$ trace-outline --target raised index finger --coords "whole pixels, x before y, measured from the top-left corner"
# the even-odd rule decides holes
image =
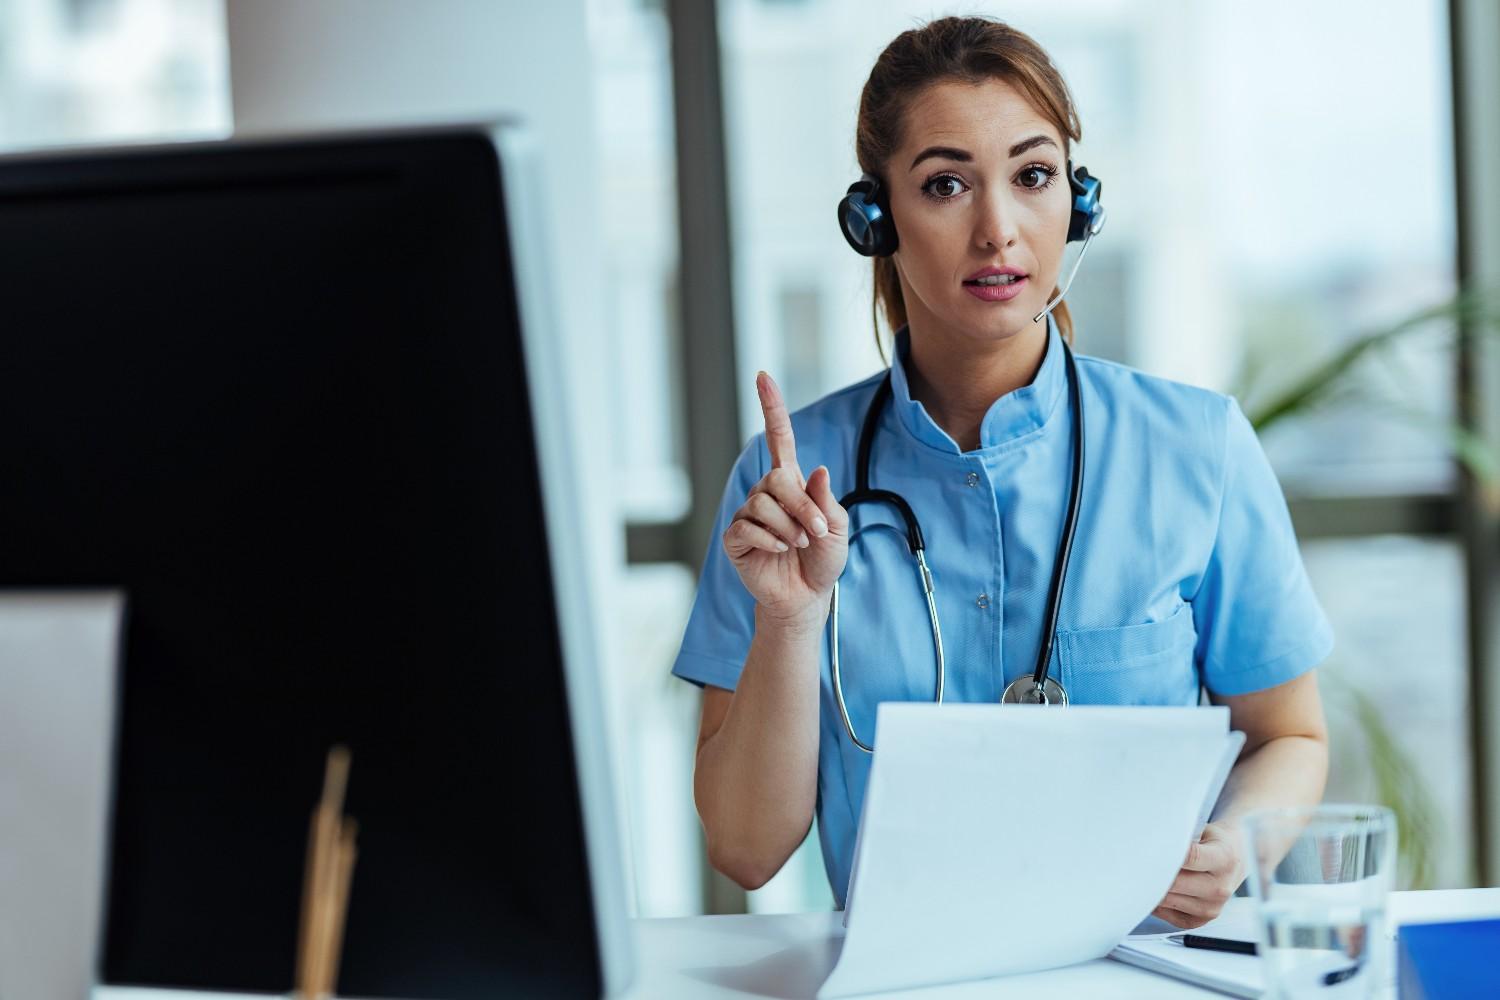
[[[773,468],[790,468],[802,479],[796,456],[794,436],[790,419],[779,389],[769,374],[761,370],[757,377],[757,389],[764,417],[767,441]]]

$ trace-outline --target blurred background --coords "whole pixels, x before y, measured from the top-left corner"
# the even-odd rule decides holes
[[[1492,459],[1458,424],[1483,355],[1440,320],[1391,338],[1372,338],[1460,290],[1465,118],[1454,88],[1500,61],[1500,32],[1473,39],[1449,24],[1456,11],[1484,5],[1432,0],[1307,3],[1302,0],[1063,0],[940,7],[894,0],[561,0],[543,5],[465,0],[0,0],[0,149],[221,138],[237,133],[521,115],[536,124],[549,165],[554,271],[576,378],[573,407],[589,438],[587,504],[608,659],[604,686],[638,916],[831,907],[815,832],[769,885],[747,894],[707,869],[690,787],[699,690],[669,676],[727,470],[760,418],[752,388],[756,369],[773,371],[794,408],[877,370],[868,262],[849,251],[834,224],[834,205],[858,174],[852,137],[860,89],[877,54],[896,33],[944,13],[983,13],[1009,20],[1049,50],[1074,92],[1084,132],[1073,158],[1102,179],[1111,220],[1070,292],[1080,351],[1237,395],[1260,429],[1291,506],[1307,565],[1339,639],[1322,671],[1336,754],[1328,799],[1386,799],[1402,810],[1406,885],[1456,888],[1496,879],[1492,807],[1500,788],[1486,772],[1491,661],[1486,609],[1493,548],[1483,504]]]

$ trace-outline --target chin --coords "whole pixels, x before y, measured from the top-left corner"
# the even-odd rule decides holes
[[[993,309],[993,304],[981,303],[991,310],[987,316],[983,314],[977,319],[972,315],[955,320],[954,327],[967,333],[972,339],[988,343],[994,343],[1008,339],[1022,332],[1031,325],[1030,317],[1036,314],[1035,307],[1028,312],[1020,308],[1000,310]]]
[[[1032,326],[1032,318],[1046,305],[1045,300],[1032,302],[1027,295],[1005,303],[980,302],[963,293],[971,301],[965,305],[977,306],[978,310],[966,308],[969,324],[975,324],[976,318],[983,328],[994,333],[1013,334]]]

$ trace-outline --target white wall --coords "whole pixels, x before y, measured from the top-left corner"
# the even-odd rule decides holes
[[[573,380],[569,388],[576,457],[583,471],[585,524],[576,526],[592,559],[589,573],[598,623],[603,705],[611,712],[624,702],[612,688],[622,673],[612,665],[617,648],[606,598],[617,592],[624,565],[623,535],[612,490],[613,467],[606,449],[607,371],[596,360],[606,356],[604,302],[591,280],[598,265],[599,222],[594,215],[597,164],[584,0],[550,0],[545,4],[495,0],[228,0],[227,13],[233,117],[236,134],[351,126],[371,126],[518,116],[530,125],[543,153],[551,249],[550,274],[559,292],[556,313]],[[614,753],[615,788],[625,789],[622,754]],[[623,719],[610,719],[613,735],[623,734]]]
[[[320,0],[229,0],[227,10],[233,119],[236,134],[328,126],[371,125],[483,118],[515,113],[533,125],[545,154],[551,218],[555,221],[553,279],[571,274],[587,283],[590,234],[596,227],[589,194],[597,185],[583,0],[550,0],[544,5],[504,0]],[[560,297],[560,313],[568,344],[584,358],[594,357],[602,318],[598,298],[585,291]],[[599,385],[580,385],[580,401],[600,399]],[[603,372],[584,367],[579,374],[602,383]]]

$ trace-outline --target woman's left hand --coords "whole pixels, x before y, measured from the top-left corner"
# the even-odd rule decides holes
[[[1180,928],[1196,928],[1215,918],[1242,881],[1245,871],[1239,838],[1236,832],[1221,823],[1210,823],[1204,829],[1198,841],[1190,845],[1184,864],[1166,895],[1151,914]]]

